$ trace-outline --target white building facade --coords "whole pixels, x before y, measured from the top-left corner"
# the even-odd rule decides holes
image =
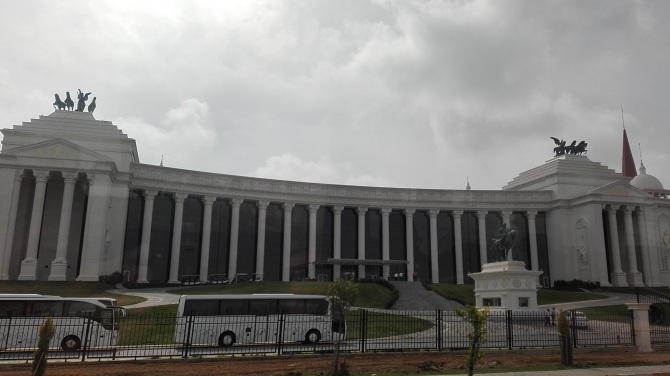
[[[119,272],[125,281],[140,283],[177,283],[186,279],[203,281],[251,278],[277,282],[312,279],[330,281],[337,277],[386,278],[402,273],[405,280],[421,279],[436,283],[473,283],[467,273],[479,272],[483,264],[497,260],[487,246],[503,222],[519,234],[513,258],[524,262],[528,270],[541,271],[540,284],[548,286],[557,280],[579,280],[597,282],[604,286],[670,286],[670,201],[660,182],[641,168],[639,176],[632,180],[584,156],[563,155],[523,173],[498,191],[405,189],[317,184],[224,175],[141,164],[135,142],[110,122],[96,120],[91,113],[59,111],[2,131],[4,136],[0,160],[0,280],[91,281]]]

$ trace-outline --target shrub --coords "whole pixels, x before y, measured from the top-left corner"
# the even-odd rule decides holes
[[[118,272],[115,272],[110,275],[99,276],[99,282],[105,284],[111,285],[115,285],[123,282],[123,277],[121,273],[117,271]]]
[[[586,281],[575,279],[571,281],[559,280],[555,280],[553,285],[554,289],[558,290],[569,291],[581,291],[581,289],[593,290],[600,288],[600,282]]]

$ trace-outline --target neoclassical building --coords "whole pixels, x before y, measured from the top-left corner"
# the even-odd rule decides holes
[[[365,187],[284,181],[183,170],[140,163],[136,143],[111,122],[96,120],[91,113],[56,110],[51,114],[4,130],[0,161],[0,280],[93,281],[119,271],[126,281],[141,283],[175,283],[186,280],[215,281],[256,278],[268,281],[331,280],[337,277],[382,278],[403,272],[403,279],[419,278],[437,283],[473,283],[468,274],[480,271],[482,265],[500,257],[489,250],[489,243],[503,223],[518,233],[513,259],[523,261],[529,270],[542,271],[538,283],[547,287],[557,280],[595,281],[605,286],[649,286],[670,285],[670,201],[661,183],[642,168],[633,180],[584,156],[566,155],[554,158],[518,176],[500,190],[448,190]]]

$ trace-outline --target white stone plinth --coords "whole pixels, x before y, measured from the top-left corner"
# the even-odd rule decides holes
[[[499,262],[484,264],[481,272],[467,274],[475,280],[475,290],[476,304],[477,308],[481,308],[488,307],[493,310],[532,311],[537,310],[537,288],[536,283],[538,276],[543,273],[540,271],[530,271],[526,269],[523,261],[504,261]]]

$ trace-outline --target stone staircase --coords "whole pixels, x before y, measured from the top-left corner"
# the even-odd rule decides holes
[[[445,299],[434,292],[426,290],[420,282],[394,281],[389,282],[395,286],[399,293],[399,298],[390,309],[395,310],[431,311],[438,310],[453,310],[463,308],[463,306],[459,303]]]

